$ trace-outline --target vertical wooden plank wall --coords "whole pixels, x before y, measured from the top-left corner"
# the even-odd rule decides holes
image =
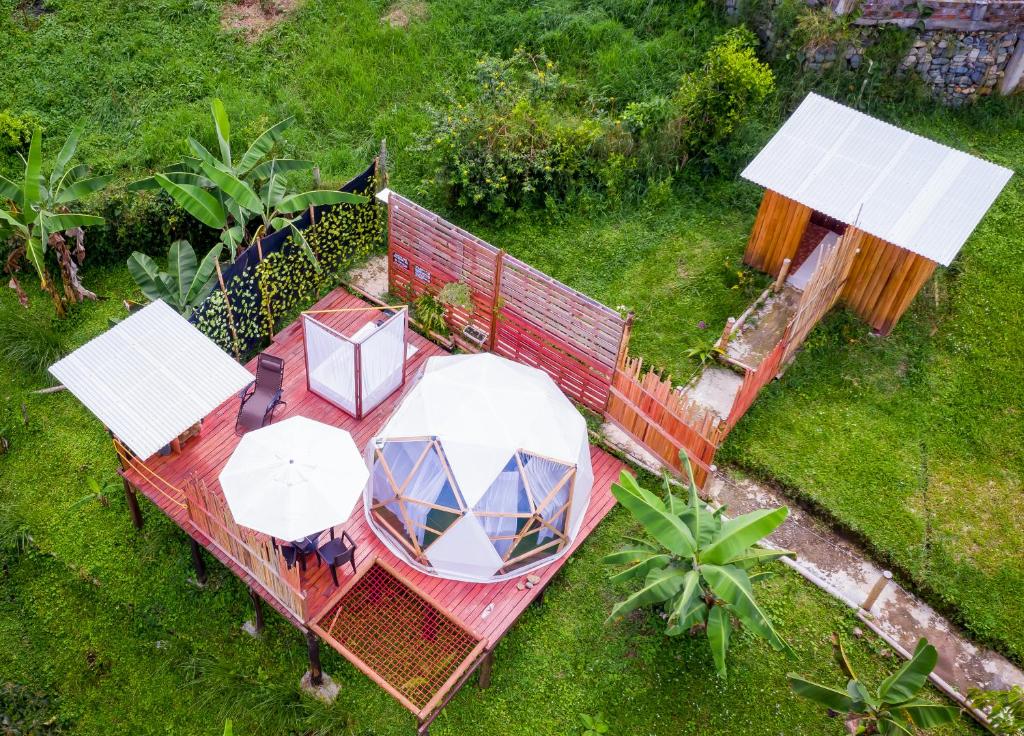
[[[545,370],[569,397],[600,413],[607,405],[612,378],[627,334],[626,321],[619,313],[511,256],[393,192],[389,196],[389,288],[400,297],[414,298],[425,292],[435,294],[447,283],[460,280],[469,286],[475,307],[471,314],[461,309],[449,309],[448,322],[457,337],[470,322],[488,338],[480,347],[459,343],[468,349],[487,349],[511,360]]]
[[[783,261],[794,256],[813,212],[810,208],[771,190],[766,190],[759,209],[744,256],[744,262],[752,267],[775,276],[779,274]]]
[[[502,262],[499,297],[501,305],[495,329],[493,353],[546,371],[566,394],[594,411],[603,412],[608,404],[610,389],[626,331],[626,320],[616,311],[565,285],[515,258],[505,255]]]
[[[881,335],[888,334],[912,302],[918,292],[932,275],[937,264],[933,261],[855,228],[849,228],[855,247],[859,248],[842,294],[844,302]]]
[[[494,316],[497,292],[496,283],[501,255],[500,250],[392,191],[389,195],[389,239],[388,270],[390,290],[399,297],[411,301],[425,292],[436,295],[447,282],[461,281],[469,286],[473,302],[473,312],[454,307],[448,309],[448,323],[457,336],[469,323],[489,336],[494,328]],[[464,347],[468,349],[474,347],[467,343]]]

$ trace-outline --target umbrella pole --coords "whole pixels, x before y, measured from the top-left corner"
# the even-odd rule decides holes
[[[254,633],[257,637],[262,633],[265,624],[261,597],[251,588],[249,588],[249,594],[254,607],[254,617],[253,626]]]

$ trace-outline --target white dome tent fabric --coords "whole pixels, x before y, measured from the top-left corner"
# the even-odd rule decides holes
[[[582,524],[594,480],[585,420],[545,372],[489,354],[432,358],[427,361],[421,378],[366,450],[371,476],[363,495],[367,519],[387,547],[415,567],[435,576],[485,583],[507,579],[548,563],[566,552]]]

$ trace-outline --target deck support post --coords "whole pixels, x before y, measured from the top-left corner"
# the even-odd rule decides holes
[[[263,631],[265,623],[261,597],[251,588],[249,588],[249,594],[253,604],[254,610],[253,631],[255,636],[259,636]]]
[[[205,585],[208,578],[205,562],[202,556],[202,549],[198,542],[193,538],[189,537],[191,552],[192,562],[196,575],[196,579],[199,585]]]
[[[490,687],[494,655],[493,650],[490,650],[484,656],[479,667],[478,686],[481,689],[486,689]]]
[[[319,641],[318,637],[310,630],[306,630],[305,634],[310,668],[309,673],[309,681],[314,686],[320,686],[323,682],[323,676],[320,658]]]
[[[143,520],[136,493],[134,489],[126,478],[122,478],[125,495],[133,527],[137,530],[143,529]]]

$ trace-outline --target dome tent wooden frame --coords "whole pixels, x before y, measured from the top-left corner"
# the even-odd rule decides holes
[[[431,566],[427,553],[460,519],[470,514],[478,519],[516,520],[515,533],[485,533],[503,563],[495,575],[506,575],[557,555],[570,541],[568,520],[571,513],[577,466],[523,450],[516,450],[505,470],[518,476],[517,510],[488,511],[483,502],[494,485],[472,509],[466,504],[437,437],[388,438],[373,445],[372,459],[370,515],[390,537],[421,565]],[[431,458],[435,459],[434,470],[445,474],[444,485],[452,502],[447,504],[416,499],[406,493],[410,482],[418,473],[429,472]],[[419,451],[412,468],[397,478],[385,450],[398,445],[413,445]],[[535,460],[557,466],[559,473],[554,483],[539,489],[536,480],[527,470]],[[427,511],[422,521],[418,521],[410,511],[410,507]],[[415,533],[423,531],[423,540]],[[524,502],[528,510],[520,510]]]

